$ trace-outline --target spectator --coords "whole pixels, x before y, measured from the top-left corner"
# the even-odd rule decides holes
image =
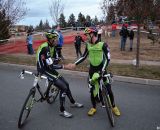
[[[116,33],[116,26],[117,26],[114,22],[112,25],[112,37],[115,37]]]
[[[131,28],[131,30],[129,32],[130,45],[130,51],[132,51],[133,45],[134,33],[133,28]]]
[[[26,40],[28,53],[29,54],[31,55],[34,54],[33,45],[32,47],[33,41],[32,30],[30,28],[27,32],[27,36]]]
[[[98,39],[99,43],[101,40],[101,36],[103,32],[103,28],[102,30],[101,26],[98,26]]]
[[[111,34],[111,26],[107,25],[105,27],[105,39],[108,35],[109,38]]]
[[[78,32],[77,35],[76,35],[74,43],[76,51],[77,58],[79,58],[79,55],[81,57],[82,56],[81,49],[81,42],[85,42],[84,41]]]
[[[122,28],[119,33],[121,37],[121,43],[120,47],[121,51],[125,51],[125,47],[127,38],[129,34],[126,26],[125,26],[123,23]]]
[[[56,47],[57,55],[58,53],[58,58],[59,58],[63,60],[64,60],[64,58],[62,54],[62,48],[64,43],[64,39],[60,29],[60,26],[57,26],[57,29],[56,29],[59,35],[58,44]]]

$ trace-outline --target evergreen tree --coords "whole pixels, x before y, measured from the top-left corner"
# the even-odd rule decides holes
[[[51,29],[50,25],[49,24],[48,20],[46,20],[46,22],[44,24],[44,29],[47,30]]]
[[[38,27],[39,30],[43,30],[44,29],[43,22],[41,19]]]
[[[78,26],[84,26],[86,21],[85,16],[80,12],[78,15],[78,19],[77,21],[78,23],[77,22]]]
[[[64,14],[62,13],[60,14],[59,23],[60,27],[65,28],[66,27],[66,23]]]
[[[92,21],[90,16],[88,14],[86,17],[86,22],[85,26],[87,27],[91,26]]]
[[[99,23],[98,20],[97,16],[95,16],[95,18],[93,20],[94,25],[97,25]]]
[[[71,27],[71,26],[75,27],[75,22],[76,24],[75,19],[75,17],[73,13],[69,16],[68,22],[68,26]]]
[[[5,10],[4,9],[0,11],[0,40],[4,39],[8,39],[10,37],[9,30],[10,24],[10,20],[7,19],[6,16]]]

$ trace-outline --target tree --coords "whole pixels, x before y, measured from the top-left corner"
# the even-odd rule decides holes
[[[0,0],[0,11],[5,10],[6,15],[6,19],[7,18],[11,21],[10,24],[14,24],[18,22],[19,20],[23,19],[25,15],[26,15],[28,10],[25,6],[26,6],[26,4],[24,0]]]
[[[49,8],[50,14],[53,19],[53,20],[57,26],[59,23],[60,14],[63,12],[64,8],[64,3],[63,5],[61,0],[51,0],[51,2],[52,2],[50,7]]]
[[[65,18],[63,13],[60,14],[59,23],[60,27],[65,28],[66,27],[66,23]]]
[[[109,20],[110,22],[115,16],[115,5],[117,1],[118,0],[102,0],[101,4],[100,2],[100,7],[104,16],[104,20],[107,21]]]
[[[93,20],[94,25],[97,25],[99,22],[97,16],[95,16],[95,18]]]
[[[7,39],[10,37],[9,32],[9,28],[10,22],[7,18],[6,20],[6,15],[5,10],[1,10],[3,11],[0,11],[0,40]],[[8,27],[6,28],[3,27]]]
[[[115,7],[112,3],[108,8],[108,11],[107,20],[111,22],[112,21],[115,19],[114,11]]]
[[[123,9],[123,15],[125,15],[129,17],[130,18],[134,18],[136,20],[138,28],[137,31],[137,45],[136,62],[136,66],[138,69],[139,65],[139,54],[140,48],[139,50],[140,46],[140,28],[141,24],[143,24],[146,19],[153,17],[153,13],[154,15],[154,19],[156,19],[157,18],[160,11],[160,4],[159,0],[119,0],[117,4],[117,9],[121,10],[122,9],[118,9],[123,7],[124,11]]]
[[[43,30],[44,29],[43,26],[43,21],[41,19],[39,25],[39,30]]]
[[[42,27],[46,30],[52,29],[51,28],[47,19],[46,20],[46,21],[43,26],[45,27]]]
[[[9,30],[12,25],[16,23],[20,20],[23,19],[27,12],[28,11],[26,7],[25,8],[26,3],[22,0],[0,0],[0,12],[1,18],[4,18],[0,20],[0,34],[2,35],[1,38],[5,38],[7,37],[8,39],[9,35]]]
[[[92,21],[90,16],[88,14],[86,17],[86,27],[92,26],[91,25]]]
[[[68,26],[72,26],[75,27],[75,23],[76,23],[74,14],[72,13],[69,17],[68,22]]]
[[[80,12],[78,15],[78,20],[77,18],[78,26],[84,26],[84,25],[86,21],[85,16]]]

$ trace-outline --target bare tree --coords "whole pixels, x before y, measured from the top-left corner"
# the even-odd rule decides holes
[[[107,17],[110,22],[111,16],[112,18],[116,17],[116,11],[114,7],[114,6],[117,2],[117,0],[102,0],[102,2],[100,4],[101,9],[104,16],[105,21]]]
[[[160,7],[160,0],[118,0],[115,6],[116,6],[116,11],[118,15],[128,16],[128,18],[133,19],[135,19],[137,23],[138,28],[137,31],[137,46],[136,61],[136,65],[137,69],[139,66],[140,44],[140,26],[145,23],[143,22],[147,19],[157,19],[155,18],[159,17]],[[109,4],[102,4],[104,5],[103,9],[108,9],[105,11],[109,11],[109,7],[104,7],[108,5]],[[105,3],[113,0],[103,0],[104,2]]]
[[[24,0],[0,0],[0,13],[1,17],[0,24],[0,32],[1,38],[6,39],[4,38],[9,38],[9,30],[12,25],[16,23],[20,20],[25,16],[27,12],[27,8],[25,7],[26,3],[25,4]]]
[[[6,16],[6,18],[10,20],[11,24],[15,24],[16,23],[22,19],[23,19],[27,12],[28,11],[26,7],[25,8],[26,3],[25,0],[0,0],[0,11],[5,10]]]
[[[138,69],[139,65],[139,61],[140,57],[139,58],[140,52],[140,28],[141,24],[144,24],[144,21],[149,18],[150,20],[151,16],[152,18],[154,13],[154,16],[155,20],[158,15],[157,12],[159,12],[160,3],[159,0],[119,0],[118,4],[119,3],[122,3],[118,5],[117,8],[120,7],[124,6],[126,7],[122,7],[125,9],[123,15],[124,13],[130,18],[134,18],[136,20],[138,28],[137,31],[137,45],[136,62],[136,66]]]
[[[63,13],[64,7],[64,3],[63,5],[61,0],[51,0],[51,2],[52,2],[50,7],[49,8],[50,14],[54,21],[57,26],[59,23],[60,14]]]

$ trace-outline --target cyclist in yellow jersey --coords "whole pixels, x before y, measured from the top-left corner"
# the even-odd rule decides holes
[[[103,68],[105,68],[105,72],[103,73],[106,73],[106,69],[110,61],[110,55],[109,48],[107,44],[108,43],[100,42],[99,43],[97,36],[97,32],[96,28],[88,27],[90,28],[86,28],[84,32],[87,37],[88,41],[87,45],[86,43],[86,48],[84,52],[84,53],[81,58],[77,60],[74,64],[70,64],[69,67],[70,69],[75,68],[75,66],[79,64],[84,61],[87,57],[88,55],[89,57],[90,66],[89,71],[89,78],[91,79],[94,73],[102,73]],[[98,100],[102,102],[102,106],[104,107],[103,101],[101,93],[101,91],[99,91],[99,96],[97,97],[94,96],[93,91],[95,87],[92,84],[92,87],[90,89],[91,96],[92,108],[89,110],[88,115],[91,116],[95,114],[96,112],[96,101]],[[111,85],[110,84],[106,84],[106,86],[108,90],[112,105],[113,109],[112,109],[115,115],[120,116],[120,112],[118,108],[115,104],[114,97],[113,93],[111,89]]]

